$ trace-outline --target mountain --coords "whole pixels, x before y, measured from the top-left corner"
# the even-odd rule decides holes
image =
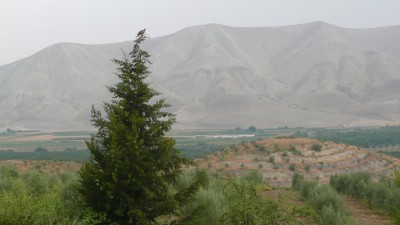
[[[400,37],[400,26],[364,29],[352,29],[339,27],[321,22],[281,27],[240,28],[212,24],[190,27],[169,35],[148,39],[142,47],[152,55],[151,73],[149,80],[153,88],[160,92],[172,106],[170,110],[177,114],[177,128],[231,128],[240,126],[245,128],[252,124],[258,127],[297,126],[318,126],[396,124],[400,121]],[[102,102],[109,100],[110,96],[105,86],[115,83],[115,66],[110,59],[121,58],[122,50],[129,51],[132,46],[132,41],[119,43],[98,45],[62,43],[51,46],[27,58],[0,67],[0,127],[47,129],[90,129],[90,109],[92,104],[99,108]]]

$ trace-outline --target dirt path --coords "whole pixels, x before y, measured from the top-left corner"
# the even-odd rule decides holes
[[[351,214],[354,220],[360,225],[394,225],[394,224],[389,217],[375,212],[370,209],[359,201],[349,196],[343,195],[339,195],[343,200],[343,205],[346,210]],[[279,199],[280,195],[286,197],[284,198],[294,205],[299,206],[303,205],[304,203],[298,199],[296,192],[289,190],[270,190],[272,191],[267,191],[263,193],[265,196],[269,196],[275,199]],[[296,218],[297,221],[301,221],[304,224],[314,224],[313,218]]]
[[[395,224],[390,220],[390,218],[384,215],[376,213],[361,203],[360,201],[353,198],[349,196],[344,195],[340,195],[340,196],[343,200],[343,205],[346,210],[351,213],[352,216],[356,222],[360,225],[391,225]]]
[[[304,202],[300,201],[298,198],[298,193],[292,190],[277,189],[279,190],[275,190],[265,191],[263,192],[263,196],[267,196],[279,201],[282,203],[286,204],[290,204],[294,206],[300,207],[304,205]],[[289,224],[296,225],[318,225],[312,215],[296,215],[293,219],[295,220],[291,223]]]

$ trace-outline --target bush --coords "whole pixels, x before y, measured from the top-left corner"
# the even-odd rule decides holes
[[[274,158],[275,160],[274,156],[270,156],[272,157],[269,157],[269,161],[270,163],[274,163]]]
[[[343,174],[339,175],[335,174],[330,177],[330,186],[331,186],[340,193],[348,193],[348,189],[350,186],[351,180],[350,175],[346,174]]]
[[[347,216],[346,215],[342,210],[336,211],[335,210],[332,205],[326,205],[328,206],[323,206],[319,220],[319,224],[322,225],[351,225],[356,224],[352,219],[351,217]]]
[[[28,191],[30,195],[32,195],[36,197],[43,195],[48,192],[49,188],[48,180],[45,178],[45,174],[37,170],[30,170],[25,173],[22,177],[22,178],[25,184],[26,182],[27,191]]]
[[[19,173],[15,165],[4,165],[0,167],[0,176],[2,177],[17,178],[19,175]]]
[[[312,206],[316,209],[321,211],[324,206],[328,206],[331,205],[335,211],[336,211],[340,210],[342,206],[342,202],[338,196],[337,195],[333,188],[327,185],[322,185],[315,188],[310,192],[309,201]]]
[[[290,164],[289,168],[291,171],[295,171],[296,170],[296,166],[294,164]]]
[[[300,188],[301,186],[304,181],[304,177],[303,175],[298,173],[294,173],[292,180],[292,188],[296,190],[300,190]]]
[[[222,219],[219,224],[223,221],[227,224],[237,225],[250,224],[258,225],[283,223],[286,224],[292,219],[282,212],[280,205],[276,202],[267,198],[262,198],[255,188],[254,184],[247,182],[244,180],[234,180],[232,179],[228,181],[224,194],[227,201],[227,210]]]
[[[266,147],[262,145],[261,145],[257,148],[259,151],[264,151],[262,152],[266,151]]]
[[[321,152],[322,148],[322,145],[318,144],[312,144],[312,150],[316,152]]]
[[[246,175],[241,178],[241,179],[254,185],[257,185],[262,183],[263,182],[263,178],[261,174],[260,172],[259,174],[259,172],[255,170],[251,170],[251,171],[246,174]]]
[[[306,181],[303,181],[299,191],[302,199],[304,200],[309,198],[310,194],[313,190],[313,189],[317,187],[317,183],[314,181],[310,181],[304,180]]]

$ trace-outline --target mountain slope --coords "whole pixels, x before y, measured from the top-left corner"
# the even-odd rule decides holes
[[[177,127],[196,128],[229,127],[256,125],[260,127],[291,126],[326,126],[344,124],[371,124],[395,123],[400,121],[400,104],[398,87],[400,83],[400,26],[369,29],[347,29],[320,22],[299,25],[269,28],[236,28],[213,24],[190,27],[169,35],[147,40],[143,47],[150,52],[153,72],[148,81],[173,105],[170,110],[177,114]],[[98,106],[110,98],[105,86],[115,82],[115,67],[109,59],[121,57],[121,49],[129,52],[132,42],[101,45],[86,45],[67,43],[53,45],[27,58],[0,67],[0,127],[12,127],[48,129],[89,129],[89,117],[91,104]]]

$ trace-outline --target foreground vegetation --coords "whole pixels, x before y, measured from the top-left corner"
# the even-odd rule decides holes
[[[356,224],[350,214],[344,210],[343,203],[339,196],[337,194],[335,190],[328,185],[319,185],[314,181],[310,181],[304,180],[304,177],[300,174],[296,173],[293,177],[292,184],[293,188],[298,191],[301,195],[301,199],[313,208],[316,212],[315,216],[317,220],[319,225],[351,225]]]
[[[319,185],[314,181],[308,181],[300,174],[296,173],[293,177],[292,184],[293,188],[299,192],[303,201],[312,206],[318,213],[316,214],[319,224],[335,225],[344,224],[354,224],[354,220],[350,216],[343,208],[343,203],[337,193],[349,195],[361,201],[360,204],[365,203],[369,208],[382,213],[390,215],[395,224],[400,224],[400,172],[396,172],[392,178],[383,176],[379,181],[373,181],[369,172],[356,172],[358,173],[333,175],[331,176],[329,185]]]
[[[19,172],[15,166],[8,165],[0,167],[0,224],[20,225],[25,224],[75,224],[79,221],[83,224],[89,224],[93,221],[93,217],[90,211],[81,205],[81,198],[76,189],[77,183],[77,178],[76,174],[67,172],[57,173],[45,173],[37,169],[33,169],[26,172]]]
[[[377,182],[372,180],[370,174],[366,172],[357,172],[359,173],[347,174],[343,174],[331,176],[330,180],[330,184],[337,192],[349,195],[365,202],[372,209],[389,214],[393,219],[396,224],[400,224],[400,172],[396,172],[393,180],[387,177],[383,177]]]
[[[46,173],[39,169],[32,169],[22,173],[14,165],[5,165],[0,168],[0,224],[20,225],[27,224],[94,224],[107,221],[103,214],[94,212],[85,205],[82,195],[78,191],[78,175],[74,173],[61,171]],[[203,187],[183,205],[177,209],[170,215],[157,217],[155,224],[191,224],[195,225],[224,224],[296,224],[293,218],[304,215],[306,210],[293,206],[281,199],[277,201],[260,195],[265,184],[262,180],[261,176],[254,171],[245,176],[240,178],[233,177],[225,178],[215,174],[207,174],[207,184]],[[169,191],[173,193],[186,188],[195,180],[199,170],[195,170],[180,175],[175,184],[168,187]]]

